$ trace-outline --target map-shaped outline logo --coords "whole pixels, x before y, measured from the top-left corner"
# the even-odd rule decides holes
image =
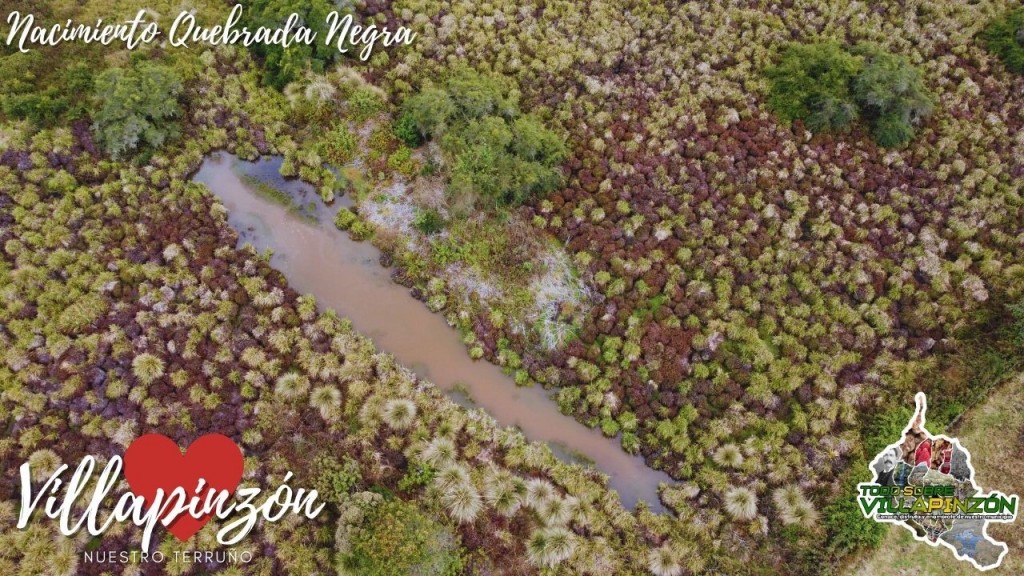
[[[976,493],[970,495],[974,498],[988,498],[993,497],[1013,500],[1015,504],[1019,501],[1017,495],[1007,495],[999,491],[985,492],[974,482],[975,470],[971,462],[970,452],[964,448],[958,439],[945,436],[934,436],[925,429],[925,416],[927,408],[926,394],[919,392],[915,395],[916,410],[898,440],[881,451],[869,464],[869,469],[873,475],[875,481],[858,483],[858,495],[865,494],[864,487],[878,487],[884,469],[887,473],[898,465],[901,455],[905,456],[906,440],[910,434],[933,444],[937,441],[947,441],[951,447],[951,452],[956,451],[962,452],[967,473],[965,482],[976,489]],[[922,534],[904,519],[892,518],[879,518],[880,508],[874,508],[869,512],[864,506],[858,505],[864,517],[879,522],[900,525],[910,531],[915,540],[937,547],[941,544],[952,551],[956,559],[969,562],[979,571],[987,571],[1000,566],[1008,551],[1007,543],[994,540],[987,532],[989,522],[1015,522],[1017,514],[1015,505],[1010,518],[979,514],[977,520],[953,520],[953,527],[958,522],[981,522],[981,537],[973,533],[973,529],[964,529],[961,534],[974,536],[972,549],[975,553],[961,553],[949,540],[940,537],[930,536],[927,529]],[[994,562],[982,564],[976,559],[976,543],[986,541],[1001,550]],[[914,469],[924,468],[926,464],[915,464]],[[954,531],[952,527],[943,531],[943,535]]]

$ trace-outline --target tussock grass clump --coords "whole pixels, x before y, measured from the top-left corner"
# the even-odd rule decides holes
[[[147,385],[152,383],[164,375],[164,363],[162,359],[150,353],[142,353],[134,358],[132,362],[132,371],[135,376],[142,384]]]
[[[753,519],[757,514],[757,497],[753,490],[745,487],[731,487],[726,492],[724,496],[724,506],[727,513],[733,518],[740,521]]]
[[[576,546],[575,536],[565,528],[552,527],[534,531],[526,542],[527,556],[531,564],[540,567],[554,567],[571,556]]]
[[[385,424],[397,430],[406,430],[413,426],[416,421],[417,410],[415,405],[412,400],[406,399],[391,399],[386,402],[382,411],[382,418]]]
[[[276,394],[286,400],[295,400],[303,398],[309,390],[310,385],[308,379],[299,373],[289,372],[279,377],[276,382],[274,390]]]

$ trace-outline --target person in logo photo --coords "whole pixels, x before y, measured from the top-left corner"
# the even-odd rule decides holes
[[[931,462],[933,445],[932,440],[925,438],[920,441],[917,446],[914,453],[914,462],[915,466],[929,466]]]
[[[932,442],[921,426],[922,420],[919,412],[912,424],[911,429],[907,432],[901,445],[903,461],[914,466],[924,465],[929,467],[932,454]]]
[[[897,465],[900,461],[902,456],[899,447],[893,446],[881,455],[875,467],[875,471],[876,475],[875,482],[880,485],[888,486],[894,484],[894,475]]]
[[[931,464],[931,468],[945,474],[949,474],[951,470],[951,465],[953,449],[952,442],[944,438],[940,438],[935,443]]]

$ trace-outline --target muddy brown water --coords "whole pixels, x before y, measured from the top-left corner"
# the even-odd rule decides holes
[[[247,162],[225,153],[216,153],[206,159],[193,180],[205,184],[228,210],[228,222],[239,234],[239,244],[250,243],[259,251],[272,250],[271,262],[298,292],[313,294],[320,306],[330,308],[351,321],[355,329],[373,340],[378,349],[392,353],[399,362],[449,393],[457,402],[482,408],[502,425],[518,427],[530,440],[547,442],[562,460],[588,462],[610,477],[609,483],[629,509],[642,499],[655,511],[665,511],[657,496],[658,484],[673,481],[667,474],[648,468],[640,457],[626,455],[617,441],[560,413],[549,392],[540,387],[522,388],[492,363],[470,359],[457,331],[391,279],[389,270],[379,264],[380,251],[368,242],[355,242],[332,225],[338,206],[349,204],[345,197],[327,207],[308,185],[279,176],[280,157]],[[301,215],[261,193],[256,181],[289,194]]]

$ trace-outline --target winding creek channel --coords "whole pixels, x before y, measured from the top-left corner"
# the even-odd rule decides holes
[[[226,153],[216,153],[206,159],[193,180],[205,184],[229,211],[228,222],[239,234],[239,243],[249,243],[261,251],[272,249],[272,265],[283,273],[297,291],[314,295],[321,306],[334,309],[340,316],[350,319],[357,331],[373,339],[378,349],[392,353],[399,362],[449,393],[456,400],[466,405],[468,399],[459,397],[459,390],[466,390],[471,403],[484,409],[502,425],[519,427],[529,440],[548,442],[556,454],[566,460],[589,460],[595,468],[610,476],[610,484],[630,509],[643,499],[654,511],[665,511],[656,494],[660,482],[673,482],[667,474],[648,468],[640,457],[627,455],[616,441],[560,413],[549,392],[540,387],[520,388],[493,363],[471,360],[458,334],[443,319],[410,295],[409,290],[391,281],[389,270],[379,264],[380,251],[368,242],[355,242],[332,225],[338,206],[348,204],[347,196],[327,207],[307,184],[282,178],[277,171],[282,160],[278,157],[248,163]],[[294,204],[316,220],[302,217],[259,192],[257,182],[288,193]]]

